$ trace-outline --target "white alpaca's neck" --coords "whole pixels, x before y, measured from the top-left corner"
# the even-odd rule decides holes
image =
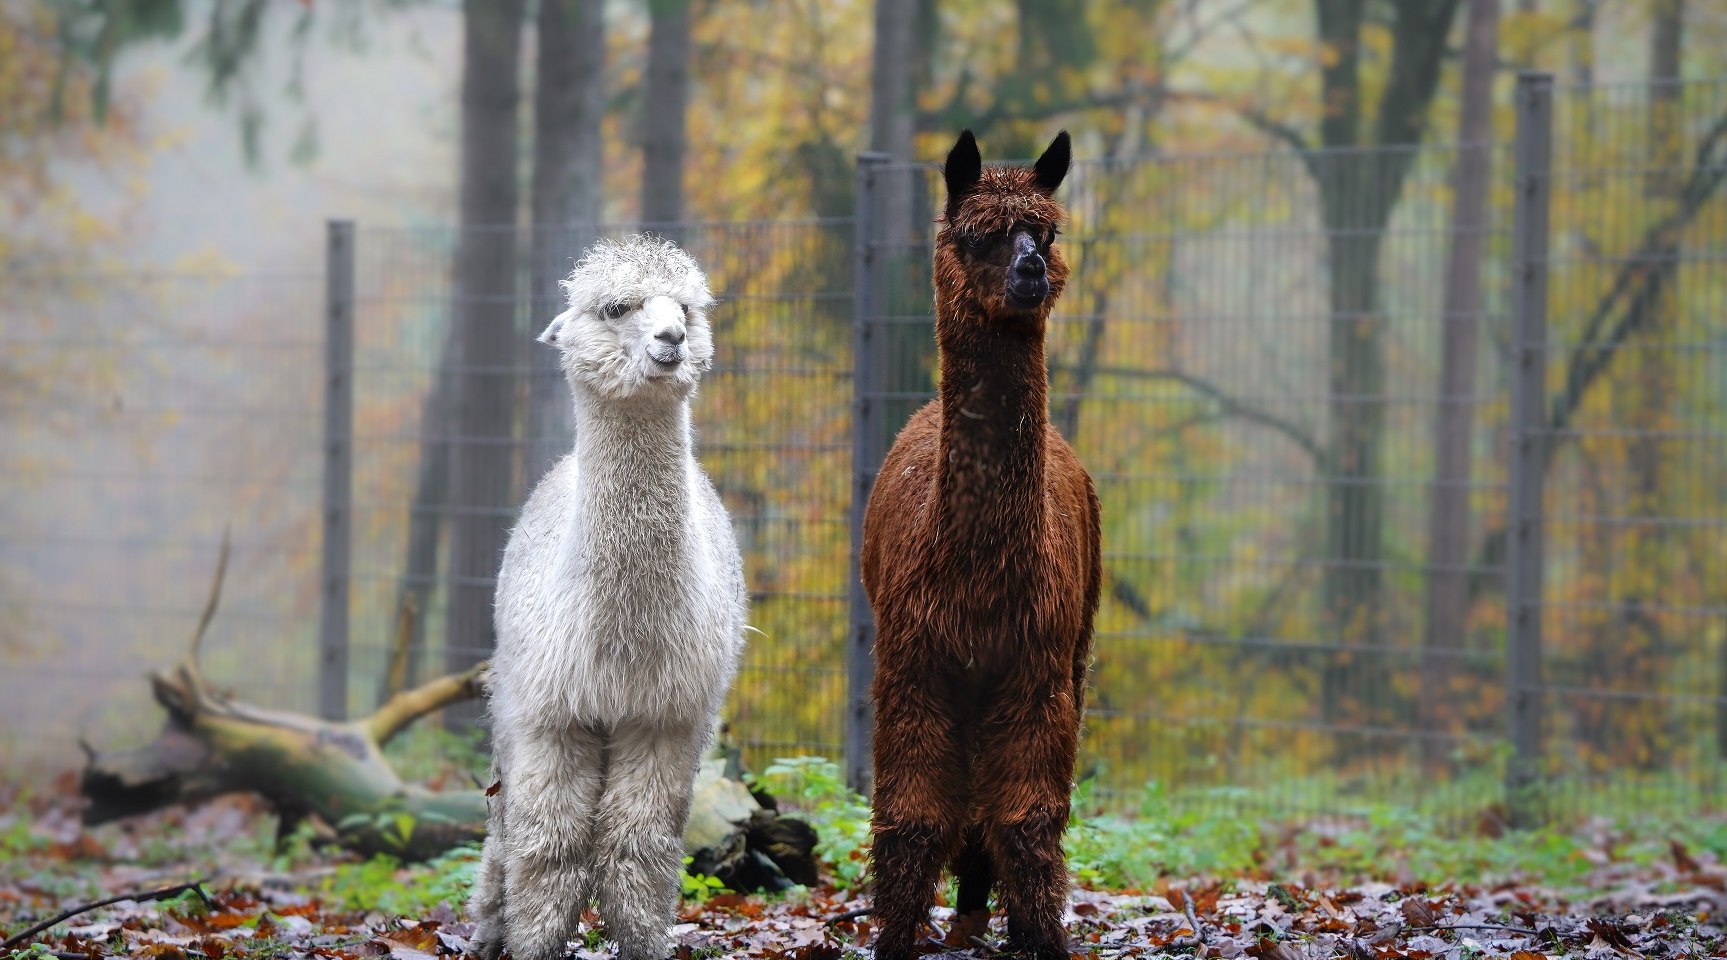
[[[574,401],[575,450],[584,471],[627,462],[629,467],[656,476],[675,470],[681,472],[694,457],[688,401],[656,402],[637,400],[616,401],[596,397],[577,387]]]
[[[660,402],[618,401],[595,397],[578,388],[574,411],[577,501],[585,507],[575,515],[580,528],[574,541],[595,552],[601,567],[611,567],[620,573],[635,564],[662,565],[687,540],[692,516],[693,445],[688,402],[661,398]]]

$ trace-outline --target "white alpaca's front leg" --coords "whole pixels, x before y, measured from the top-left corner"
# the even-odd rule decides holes
[[[501,789],[505,802],[504,943],[514,960],[561,960],[592,892],[592,820],[604,783],[605,743],[599,734],[577,723],[566,730],[524,730],[513,739]]]
[[[612,738],[607,783],[601,803],[596,844],[600,908],[608,938],[619,944],[619,960],[661,960],[667,955],[667,938],[679,895],[683,850],[682,833],[689,813],[695,775],[710,732],[705,724],[650,725],[640,721],[618,727]]]

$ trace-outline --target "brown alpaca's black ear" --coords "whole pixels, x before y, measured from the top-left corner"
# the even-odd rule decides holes
[[[943,170],[947,192],[946,209],[948,220],[952,221],[965,197],[969,195],[981,177],[982,163],[975,137],[970,130],[965,129],[947,157]]]
[[[1064,179],[1069,169],[1071,161],[1071,143],[1068,131],[1062,130],[1036,162],[1034,179],[1037,189],[1047,196],[1052,196]]]

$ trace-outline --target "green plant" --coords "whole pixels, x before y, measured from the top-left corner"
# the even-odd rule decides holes
[[[477,874],[480,856],[479,847],[469,845],[457,847],[425,863],[405,866],[389,855],[379,855],[363,861],[339,865],[323,882],[322,891],[327,899],[349,910],[379,910],[393,915],[420,916],[439,904],[458,906],[465,900]]]
[[[800,756],[775,760],[757,779],[758,784],[791,807],[815,829],[819,839],[815,851],[838,887],[845,888],[855,886],[863,879],[869,839],[870,809],[865,799],[848,788],[837,764],[820,757]]]
[[[703,874],[690,872],[688,868],[693,862],[694,857],[686,856],[683,861],[684,868],[681,874],[682,896],[684,900],[699,904],[707,902],[714,894],[723,890],[725,886],[722,880]]]
[[[13,814],[0,819],[0,861],[11,862],[45,850],[49,845],[49,841],[34,829],[30,818],[24,814]],[[24,809],[22,797],[17,802],[18,809]]]
[[[399,852],[407,850],[417,824],[416,818],[409,812],[397,810],[355,813],[341,819],[336,825],[337,830],[344,833],[369,832],[392,849]]]
[[[1082,884],[1103,889],[1144,889],[1160,877],[1225,873],[1250,867],[1261,841],[1259,831],[1246,820],[1175,806],[1161,783],[1151,782],[1142,791],[1135,816],[1128,817],[1107,813],[1087,813],[1097,808],[1094,782],[1087,778],[1075,786],[1069,828],[1063,841],[1072,871]]]
[[[5,960],[56,960],[55,953],[46,944],[39,942],[33,942],[24,947],[12,950],[7,953]]]

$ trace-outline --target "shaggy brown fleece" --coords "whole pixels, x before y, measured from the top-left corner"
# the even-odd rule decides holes
[[[1062,850],[1100,580],[1099,506],[1090,478],[1048,418],[1044,341],[1047,318],[1068,274],[1053,240],[1064,211],[1051,197],[1067,171],[1070,147],[1064,131],[1033,168],[984,170],[969,130],[950,154],[944,171],[949,193],[933,261],[941,395],[913,416],[889,452],[868,502],[861,569],[877,622],[873,880],[880,960],[912,958],[944,862],[959,879],[957,934],[982,931],[992,887],[1008,917],[1010,947],[1043,960],[1069,956],[1062,920],[1068,883]],[[1044,271],[1046,290],[1035,303],[1014,296],[1015,283],[1035,285],[1034,268]]]

